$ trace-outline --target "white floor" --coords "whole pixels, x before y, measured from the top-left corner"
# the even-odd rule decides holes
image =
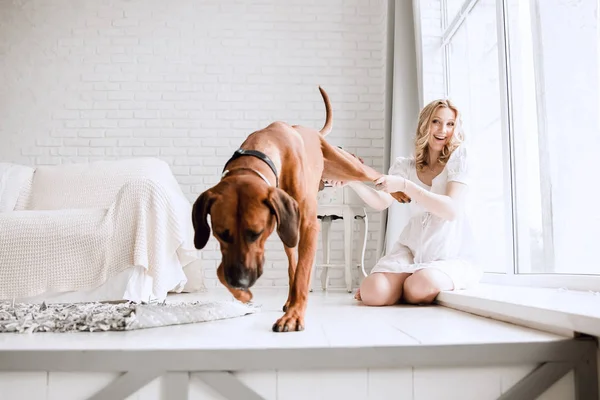
[[[565,339],[564,337],[485,318],[439,306],[420,306],[364,307],[346,292],[329,292],[317,291],[310,293],[304,332],[275,333],[271,331],[271,326],[283,313],[281,309],[287,297],[287,291],[278,289],[261,289],[254,291],[254,303],[263,306],[257,314],[226,320],[125,332],[107,332],[58,334],[50,333],[0,335],[0,350],[89,349],[157,349],[293,348],[351,346],[366,347],[415,344],[443,344],[522,342],[541,342]],[[206,293],[171,295],[170,301],[233,299],[225,290],[214,290]]]
[[[48,350],[101,350],[166,350],[277,349],[298,349],[347,347],[368,348],[383,346],[528,342],[539,343],[562,341],[564,337],[468,314],[440,306],[401,306],[374,308],[363,306],[345,292],[317,292],[310,293],[305,332],[275,333],[271,331],[272,324],[282,313],[281,308],[287,296],[286,290],[261,289],[255,291],[255,304],[262,304],[262,310],[257,314],[226,320],[125,332],[72,333],[68,334],[0,334],[0,352]],[[376,399],[380,400],[400,398],[418,400],[455,399],[494,400],[536,367],[534,363],[520,364],[511,365],[496,365],[473,367],[425,367],[280,370],[272,367],[257,371],[237,371],[234,376],[264,398],[270,400],[328,399],[341,398],[352,400]],[[13,371],[5,365],[0,373],[0,398],[63,400],[86,399],[120,377],[118,372],[85,372],[53,371],[50,367],[28,372]],[[174,396],[162,375],[126,398],[130,400],[172,400]],[[182,389],[189,400],[202,399],[221,400],[225,399],[202,382],[201,373],[192,371],[183,378],[190,386]],[[540,398],[547,400],[574,400],[573,374],[569,373]],[[214,290],[208,293],[173,295],[169,301],[232,299],[225,290]],[[154,358],[159,366],[161,355]]]

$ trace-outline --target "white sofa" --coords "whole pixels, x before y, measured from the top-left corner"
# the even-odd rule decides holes
[[[163,300],[169,292],[204,290],[203,276],[199,252],[193,247],[193,229],[191,219],[191,205],[182,192],[167,163],[153,158],[137,158],[124,160],[34,167],[0,162],[0,299],[35,302],[44,301],[50,302],[105,301],[125,300],[136,301]]]

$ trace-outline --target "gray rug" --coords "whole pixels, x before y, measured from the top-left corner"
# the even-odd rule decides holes
[[[239,317],[258,312],[259,308],[255,306],[234,301],[214,301],[212,302],[164,303],[150,304],[120,303],[85,303],[63,304],[13,304],[9,302],[0,303],[0,333],[68,332],[125,331],[172,325],[185,324]]]

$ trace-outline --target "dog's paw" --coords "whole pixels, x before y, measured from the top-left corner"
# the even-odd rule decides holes
[[[304,331],[304,318],[297,312],[293,310],[288,310],[283,317],[277,320],[277,322],[273,325],[272,330],[275,332],[283,332]]]
[[[402,192],[393,192],[395,193],[390,193],[392,197],[401,203],[409,203],[411,202],[411,198],[409,196]]]

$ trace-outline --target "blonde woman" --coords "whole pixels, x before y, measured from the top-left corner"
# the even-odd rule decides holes
[[[383,306],[405,302],[411,304],[427,304],[432,302],[441,291],[463,289],[473,285],[479,281],[481,273],[474,259],[475,248],[472,234],[465,210],[465,203],[469,182],[468,155],[460,122],[460,115],[456,107],[448,100],[435,100],[424,107],[420,114],[415,141],[415,157],[398,157],[389,169],[389,175],[384,175],[375,182],[375,190],[360,182],[347,183],[365,202],[375,209],[382,210],[390,206],[394,200],[390,193],[401,191],[411,197],[410,208],[410,219],[390,253],[380,259],[362,283],[355,297],[367,306]],[[331,182],[335,186],[344,186],[344,182]]]

